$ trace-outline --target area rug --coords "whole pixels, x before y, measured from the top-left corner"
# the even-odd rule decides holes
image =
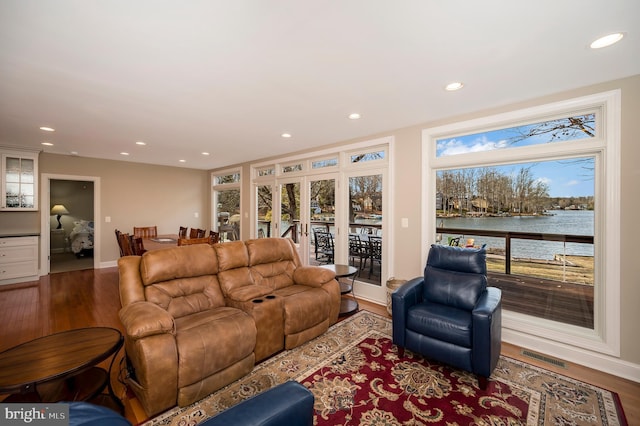
[[[296,380],[311,390],[315,398],[315,412],[314,425],[592,425],[627,425],[617,394],[502,355],[486,390],[479,390],[476,377],[468,373],[440,364],[406,350],[401,358],[391,340],[391,323],[389,319],[366,311],[362,311],[331,327],[327,333],[295,349],[281,353],[257,365],[250,374],[191,406],[172,409],[146,422],[144,426],[173,425],[196,425],[221,411],[287,380]]]

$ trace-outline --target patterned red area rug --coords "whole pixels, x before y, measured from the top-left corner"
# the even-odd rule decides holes
[[[498,381],[491,381],[485,391],[478,390],[475,376],[427,360],[408,351],[399,359],[396,348],[388,337],[373,331],[368,337],[346,350],[328,365],[320,369],[301,382],[315,394],[316,425],[372,425],[461,424],[512,425],[522,424],[529,414],[531,394]]]
[[[507,357],[501,357],[486,390],[479,390],[475,376],[426,359],[407,350],[401,358],[391,342],[391,323],[388,319],[364,310],[333,326],[323,335],[297,348],[279,354],[261,363],[248,375],[189,407],[175,408],[149,421],[144,425],[196,425],[221,411],[287,380],[297,380],[311,390],[315,397],[315,425],[448,425],[627,425],[616,393]]]

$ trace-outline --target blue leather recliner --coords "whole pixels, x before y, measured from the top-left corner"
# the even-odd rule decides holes
[[[393,341],[400,349],[400,356],[405,348],[424,356],[478,375],[480,389],[485,389],[489,377],[497,364],[501,348],[501,289],[487,286],[486,265],[486,252],[484,248],[478,249],[431,245],[423,277],[419,277],[409,281],[392,294]]]
[[[262,393],[243,401],[232,407],[203,422],[199,426],[278,426],[282,425],[293,426],[312,426],[314,414],[314,397],[311,391],[296,381],[289,381],[269,389]],[[85,402],[70,402],[69,407],[69,426],[129,426],[132,424],[119,414],[108,408]]]

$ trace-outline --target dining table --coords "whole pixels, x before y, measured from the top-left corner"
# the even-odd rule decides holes
[[[172,247],[176,247],[178,243],[179,235],[177,234],[165,234],[161,235],[157,235],[156,237],[146,238],[143,239],[143,245],[145,250],[148,251],[157,250]]]

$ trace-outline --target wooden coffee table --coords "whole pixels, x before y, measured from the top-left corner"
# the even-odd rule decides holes
[[[24,343],[0,353],[0,394],[12,394],[2,402],[39,402],[82,401],[87,400],[113,408],[112,401],[122,413],[124,409],[122,402],[116,397],[111,384],[110,373],[117,353],[123,344],[123,337],[119,330],[106,327],[91,327],[70,330],[46,336]],[[113,356],[108,371],[96,365]],[[108,396],[101,393],[108,386]]]

